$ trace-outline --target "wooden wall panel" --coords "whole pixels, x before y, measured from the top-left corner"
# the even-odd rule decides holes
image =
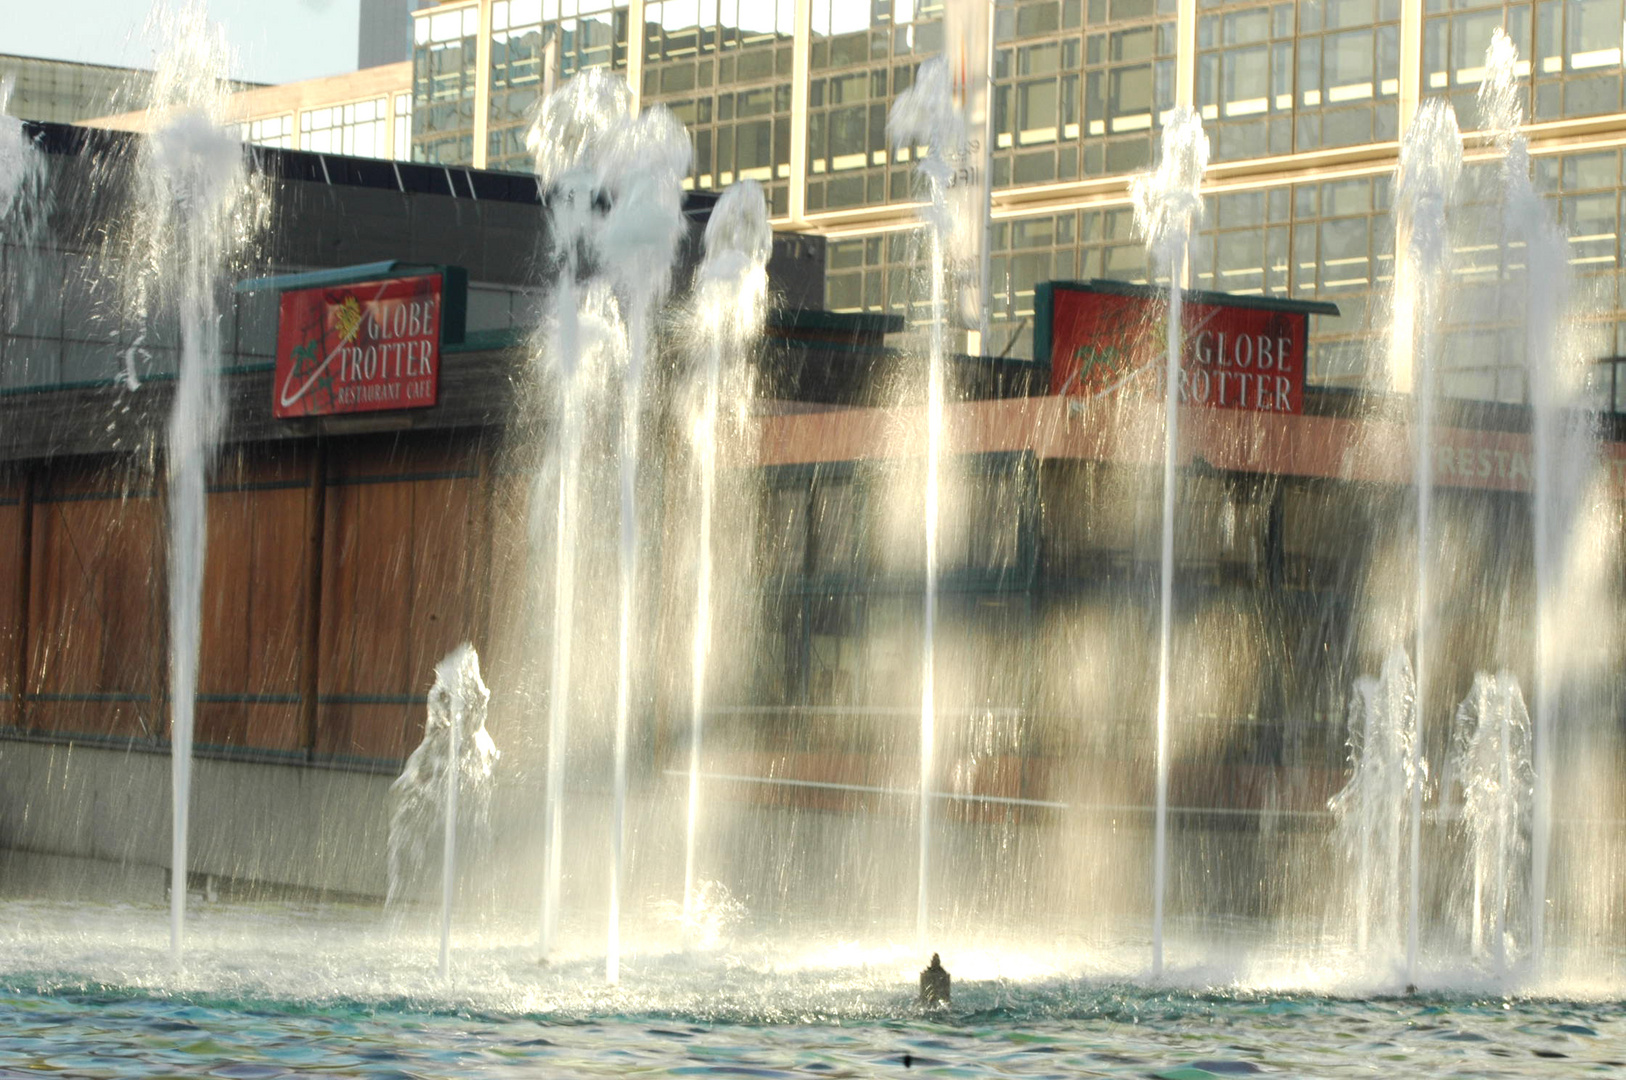
[[[323,592],[321,695],[316,752],[344,757],[395,758],[403,756],[410,681],[404,631],[411,614],[412,572],[410,540],[412,493],[409,483],[384,481],[372,476],[359,482],[343,477],[328,487]]]
[[[28,726],[39,730],[109,736],[155,736],[161,732],[164,712],[160,696],[165,653],[158,539],[158,500],[146,481],[118,469],[63,469],[50,476],[38,489],[33,520]]]
[[[405,540],[410,529],[410,486],[393,482],[330,486],[328,493],[328,542],[324,560],[324,634],[332,633],[331,647],[324,647],[324,681],[329,692],[355,695],[397,692],[405,679],[407,657],[395,653],[393,640],[410,604],[410,549]]]
[[[241,699],[248,679],[247,625],[254,616],[249,603],[249,584],[252,574],[253,495],[246,492],[210,492],[207,502],[207,554],[204,579],[196,731],[199,745],[246,745],[247,708]]]
[[[355,618],[356,563],[360,556],[362,528],[351,501],[342,498],[342,490],[328,482],[326,494],[326,513],[323,529],[323,579],[321,583],[321,613],[318,646],[320,656],[318,714],[314,750],[322,756],[336,756],[355,752],[350,729],[351,714],[346,702],[339,699],[339,687],[349,688],[357,637],[362,631]]]
[[[487,480],[479,443],[438,437],[418,443],[407,437],[329,440],[326,446],[315,657],[318,679],[313,732],[307,729],[301,691],[306,652],[315,452],[312,446],[234,450],[211,481],[198,714],[199,745],[383,762],[400,761],[419,739],[433,664],[465,639],[485,646],[491,544]],[[28,608],[29,727],[54,734],[161,737],[167,734],[167,604],[163,504],[152,478],[121,466],[60,462],[40,468],[28,550],[32,563]],[[9,475],[0,479],[0,567],[15,565],[20,526]],[[14,634],[16,577],[0,575],[0,657]],[[0,725],[15,721],[8,701],[10,674],[0,663]]]
[[[305,610],[304,585],[308,553],[306,549],[308,494],[308,482],[296,487],[259,493],[248,600],[255,617],[249,621],[247,640],[249,661],[246,693],[265,699],[253,708],[254,746],[268,749],[302,752],[307,741],[300,714],[300,668]]]
[[[480,504],[477,477],[414,482],[413,534],[414,600],[408,640],[411,679],[424,693],[432,683],[432,668],[453,648],[476,637],[477,593],[484,590],[481,572],[483,539],[477,520],[477,508]]]
[[[209,551],[205,585],[204,635],[199,686],[198,730],[200,744],[288,752],[303,752],[305,741],[300,719],[299,677],[308,478],[291,452],[276,457],[239,455],[222,466],[209,495]]]
[[[483,588],[484,508],[477,450],[436,444],[421,448],[396,443],[348,448],[346,454],[333,453],[329,484],[323,558],[321,690],[316,749],[322,755],[399,761],[421,737],[425,696],[432,681],[432,667],[450,649],[476,635],[477,595]]]
[[[532,594],[534,576],[542,571],[531,563],[530,546],[532,478],[522,473],[502,472],[493,477],[490,504],[482,510],[491,516],[488,564],[481,568],[480,581],[487,591],[486,638],[480,660],[489,685],[493,671],[520,672],[527,664],[531,638],[523,614],[540,599]],[[546,567],[551,585],[552,561]]]
[[[0,475],[0,727],[17,727],[20,720],[14,701],[18,671],[17,651],[23,647],[26,615],[19,574],[23,562],[26,542],[22,534],[24,520],[23,483],[14,475]]]

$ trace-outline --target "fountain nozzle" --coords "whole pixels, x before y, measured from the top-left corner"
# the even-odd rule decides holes
[[[951,1000],[951,975],[942,966],[939,955],[934,953],[928,966],[919,975],[919,1005],[923,1007],[948,1006]]]

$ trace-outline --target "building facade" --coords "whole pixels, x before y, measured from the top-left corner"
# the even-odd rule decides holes
[[[71,123],[106,115],[116,110],[124,103],[141,96],[150,81],[150,72],[119,67],[14,55],[0,55],[0,83],[11,82],[12,90],[3,107],[6,114],[25,120]]]
[[[200,874],[381,895],[388,833],[388,783],[422,733],[425,670],[461,640],[475,642],[489,672],[503,670],[499,627],[522,624],[486,598],[523,595],[524,471],[503,433],[523,412],[531,338],[543,289],[534,272],[548,222],[531,178],[277,149],[252,155],[277,209],[253,256],[254,273],[279,276],[448,265],[467,272],[460,340],[446,340],[436,404],[410,412],[287,420],[272,416],[280,305],[275,284],[223,291],[218,324],[226,431],[206,499],[211,540],[197,732],[199,808],[194,867]],[[112,131],[30,123],[53,199],[36,235],[0,231],[0,821],[0,868],[13,875],[13,854],[124,863],[151,887],[169,841],[158,784],[167,773],[169,700],[163,431],[172,405],[182,332],[174,314],[137,311],[118,295],[127,250],[105,242],[139,197],[138,139]],[[820,241],[779,237],[770,266],[776,292],[794,305],[815,303],[823,267]],[[787,370],[830,367],[829,320],[798,334],[796,311],[783,313],[771,352]],[[687,204],[689,233],[676,274],[679,288],[692,273],[710,200],[697,194]],[[70,758],[85,784],[49,790],[58,764]]]
[[[940,520],[935,624],[925,622],[923,435],[904,374],[920,365],[879,345],[904,322],[897,314],[809,312],[792,302],[772,322],[734,459],[718,501],[716,627],[705,731],[717,805],[775,806],[791,824],[811,810],[905,823],[920,767],[921,642],[933,638],[935,774],[960,853],[937,864],[968,926],[1061,850],[1143,842],[1151,808],[1160,518],[1156,414],[1134,399],[1070,400],[1033,361],[960,356]],[[529,898],[538,894],[532,809],[539,805],[548,571],[529,567],[534,500],[555,490],[533,455],[542,428],[522,416],[547,219],[533,177],[271,149],[253,155],[279,206],[255,271],[277,275],[390,263],[462,265],[470,274],[466,334],[444,357],[440,399],[426,410],[290,421],[272,413],[278,311],[270,292],[233,291],[221,317],[228,441],[207,493],[210,536],[197,716],[195,875],[373,896],[385,887],[390,779],[421,732],[427,670],[459,640],[474,641],[495,689],[492,728],[517,779],[497,814],[506,883]],[[0,250],[0,560],[0,851],[126,867],[161,889],[169,707],[163,434],[179,338],[175,324],[118,304],[104,225],[127,216],[134,139],[74,128],[36,130],[58,194],[44,241]],[[1276,872],[1296,844],[1325,851],[1326,802],[1344,780],[1347,691],[1406,633],[1393,602],[1410,587],[1408,426],[1354,395],[1306,385],[1300,414],[1188,409],[1182,423],[1172,647],[1181,671],[1171,711],[1170,794],[1190,828],[1172,911],[1307,916],[1306,895]],[[1431,762],[1443,755],[1453,708],[1480,669],[1529,671],[1532,619],[1484,614],[1530,611],[1529,415],[1519,407],[1452,404],[1440,412],[1436,652],[1426,709]],[[693,500],[680,432],[684,395],[660,394],[672,410],[647,438],[650,539],[632,759],[640,798],[688,756]],[[1623,805],[1619,745],[1622,582],[1618,561],[1599,559],[1572,620],[1588,630],[1566,755],[1606,761],[1608,805]],[[859,843],[812,844],[788,861],[752,859],[759,817],[717,847],[764,876],[740,887],[771,900],[785,881],[858,919],[897,890],[894,860],[842,868]],[[593,516],[576,632],[601,642],[612,588],[614,515]],[[610,708],[582,708],[590,738],[570,766],[578,806],[607,790]],[[1035,911],[1095,912],[1116,901],[1085,880],[1032,892]],[[1382,176],[1295,182],[1333,222],[1358,181],[1376,207]],[[663,812],[639,841],[657,880],[682,816]],[[1269,189],[1218,194],[1213,227],[1242,234],[1229,200],[1256,196],[1267,219],[1276,201]],[[590,663],[574,687],[582,704],[612,700],[608,666]],[[607,456],[583,505],[615,505]],[[1041,838],[1023,861],[985,857],[1022,836]],[[1606,420],[1604,458],[1621,477],[1620,425]],[[1076,251],[1079,216],[1038,251]],[[582,843],[575,874],[599,876],[599,847]],[[777,259],[820,263],[781,234]]]
[[[1342,316],[1320,321],[1312,352],[1312,380],[1326,386],[1353,386],[1368,381],[1367,349],[1382,324],[1377,302],[1392,271],[1391,184],[1402,135],[1424,98],[1447,96],[1468,133],[1480,127],[1476,98],[1491,32],[1503,26],[1518,48],[1538,187],[1552,196],[1592,309],[1596,356],[1625,352],[1626,310],[1619,301],[1621,147],[1626,144],[1622,86],[1622,0],[1544,0],[1534,3],[1427,0],[992,0],[990,337],[985,352],[1030,357],[1036,283],[1097,276],[1141,282],[1148,274],[1143,247],[1133,230],[1128,178],[1152,162],[1162,123],[1175,105],[1197,108],[1212,142],[1207,221],[1194,253],[1194,287],[1338,303]],[[545,86],[592,66],[624,72],[644,105],[664,103],[694,136],[693,187],[720,188],[746,176],[767,186],[776,226],[830,238],[827,305],[837,311],[909,314],[914,259],[913,161],[889,149],[884,129],[889,105],[944,42],[942,0],[450,0],[414,14],[414,159],[509,169],[529,168],[522,141],[528,115]],[[1455,394],[1521,401],[1515,361],[1480,342],[1462,346],[1449,378]],[[1465,281],[1483,272],[1470,243],[1457,256]]]
[[[409,62],[401,61],[339,75],[242,90],[229,97],[229,118],[245,142],[264,146],[367,158],[409,160],[412,118]],[[149,122],[145,109],[113,115],[92,114],[89,125],[140,133],[148,130]]]

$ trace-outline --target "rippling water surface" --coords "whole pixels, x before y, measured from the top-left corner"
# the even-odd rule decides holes
[[[951,1010],[923,1015],[912,1003],[912,950],[826,942],[798,953],[722,949],[703,956],[645,953],[628,961],[622,987],[602,986],[601,959],[587,955],[540,968],[526,946],[469,936],[452,988],[437,982],[429,939],[363,910],[230,907],[199,913],[193,935],[198,947],[181,973],[168,966],[162,911],[152,908],[13,903],[0,906],[0,1077],[214,1076],[228,1078],[567,1076],[1131,1076],[1192,1080],[1274,1073],[1289,1076],[1569,1076],[1591,1071],[1626,1075],[1626,1008],[1618,999],[1570,1000],[1427,992],[1416,997],[1261,992],[1188,971],[1186,987],[1156,990],[1018,957],[963,956]]]
[[[378,1003],[308,1007],[157,997],[101,989],[49,995],[12,990],[0,995],[0,1077],[63,1075],[97,1077],[208,1075],[230,1078],[559,1076],[563,1075],[874,1076],[1152,1076],[1181,1080],[1280,1072],[1295,1076],[1566,1076],[1589,1070],[1626,1070],[1626,1020],[1619,1007],[1461,999],[1353,1001],[1313,998],[1156,994],[1113,988],[1055,988],[1049,1012],[1073,1014],[1025,1020],[1019,1010],[987,1009],[987,991],[979,987],[950,1015],[926,1020],[901,1005],[892,1019],[774,1024],[680,1022],[670,1017],[609,1016],[583,1019],[470,1012],[430,1012]]]

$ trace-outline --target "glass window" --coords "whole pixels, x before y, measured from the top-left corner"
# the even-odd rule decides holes
[[[1231,4],[1228,10],[1201,16],[1198,25],[1197,99],[1210,134],[1215,160],[1275,155],[1394,139],[1398,129],[1399,49],[1399,4],[1391,0],[1331,0],[1314,4]]]
[[[1621,110],[1622,78],[1621,74],[1623,23],[1622,0],[1547,0],[1535,7],[1535,98],[1534,119],[1541,120],[1616,112]]]
[[[1450,94],[1464,129],[1478,128],[1478,109],[1473,97],[1483,76],[1485,50],[1496,27],[1504,28],[1519,51],[1518,75],[1532,91],[1526,114],[1539,121],[1617,112],[1622,108],[1623,3],[1619,0],[1539,0],[1535,2],[1458,2],[1447,10],[1427,12],[1423,29],[1423,91]]]
[[[1527,81],[1531,72],[1530,51],[1533,18],[1529,3],[1481,3],[1453,5],[1469,9],[1428,14],[1424,16],[1422,50],[1422,90],[1427,95],[1445,94],[1450,97],[1462,128],[1470,130],[1480,127],[1477,92],[1484,75],[1485,54],[1495,29],[1504,28],[1519,52],[1518,76]]]
[[[653,0],[645,8],[643,92],[646,103],[667,105],[689,130],[695,148],[686,187],[717,190],[745,177],[763,183],[772,216],[782,216],[789,211],[790,139],[790,71],[795,4],[742,0]]]
[[[247,142],[258,145],[283,148],[293,148],[293,117],[290,113],[278,116],[253,119],[244,124],[236,125],[237,136]]]
[[[627,0],[537,0],[500,0],[493,4],[489,73],[491,86],[487,124],[487,166],[493,169],[529,170],[534,166],[524,138],[540,100],[547,90],[589,67],[626,71],[629,40]]]
[[[394,95],[393,102],[394,106],[393,121],[394,125],[393,138],[394,156],[401,160],[409,160],[411,156],[412,96],[409,92]]]
[[[331,153],[365,157],[383,157],[387,155],[386,132],[388,99],[381,97],[346,105],[307,110],[301,114],[299,149],[323,153]]]
[[[414,15],[416,45],[413,58],[412,160],[452,164],[472,163],[475,74],[478,14],[476,7],[445,12],[432,10]]]
[[[920,61],[942,50],[942,0],[812,0],[811,78],[808,123],[807,209],[812,212],[909,199],[912,188],[913,153],[889,151],[885,130],[887,111],[894,97],[909,86]]]

